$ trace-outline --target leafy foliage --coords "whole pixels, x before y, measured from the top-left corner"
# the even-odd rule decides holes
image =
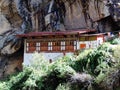
[[[108,71],[106,70],[110,68],[109,67],[113,66],[113,60],[114,60],[110,52],[111,50],[110,46],[108,49],[109,44],[106,43],[102,45],[96,49],[92,50],[87,50],[79,54],[79,56],[78,56],[76,61],[75,62],[75,63],[72,67],[78,72],[86,72],[96,76],[99,74],[101,73],[99,72],[103,72]]]
[[[71,87],[70,84],[66,83],[62,83],[64,84],[59,84],[57,88],[55,89],[58,90],[71,90],[70,87]]]
[[[77,56],[73,55],[74,56],[67,56],[63,57],[58,60],[51,63],[50,63],[46,60],[44,58],[42,54],[35,53],[33,60],[30,61],[32,62],[30,66],[24,66],[23,71],[17,75],[12,76],[8,81],[0,83],[0,90],[41,90],[71,90],[72,86],[73,88],[72,84],[67,83],[72,81],[70,81],[70,78],[74,77],[74,80],[79,80],[81,83],[84,82],[89,75],[94,77],[94,79],[95,83],[99,84],[99,83],[104,81],[105,79],[109,74],[112,68],[119,66],[120,64],[119,59],[120,61],[119,54],[120,46],[115,46],[108,43],[104,43],[104,44],[95,49],[92,49],[86,50],[82,52]],[[78,89],[81,89],[78,82],[78,85],[74,86]],[[80,74],[82,73],[88,73],[86,74]],[[81,87],[84,87],[84,83],[83,86]],[[115,71],[114,69],[113,71]]]
[[[111,43],[112,44],[120,44],[120,38],[116,38],[112,40]]]
[[[119,54],[120,49],[120,45],[114,46],[114,47],[113,51],[114,49],[113,55],[115,59],[115,61],[116,59],[119,64],[120,62],[120,52]]]
[[[66,82],[66,80],[67,78],[75,73],[75,71],[66,63],[60,60],[56,61],[57,62],[50,63],[44,59],[43,55],[41,54],[35,53],[33,60],[31,62],[33,63],[29,66],[24,66],[24,68],[22,72],[15,76],[12,76],[8,82],[0,83],[1,88],[3,88],[0,90],[19,90],[17,89],[24,90],[44,90],[42,89],[47,90],[51,90],[56,89],[59,84],[59,83]],[[6,87],[7,86],[9,87]]]
[[[9,90],[9,85],[8,87],[6,82],[1,82],[0,85],[0,90]]]

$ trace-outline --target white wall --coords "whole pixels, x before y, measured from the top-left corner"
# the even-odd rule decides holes
[[[63,53],[43,53],[45,59],[49,61],[51,59],[53,61],[58,59],[64,56]],[[23,64],[26,65],[30,65],[31,61],[33,57],[34,53],[24,53],[24,59]],[[69,55],[73,55],[73,53],[71,52],[69,52],[65,54],[67,55],[65,56]],[[39,53],[40,55],[42,54],[40,53]]]

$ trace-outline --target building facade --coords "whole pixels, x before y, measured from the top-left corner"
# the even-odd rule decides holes
[[[88,31],[66,31],[62,32],[51,32],[47,33],[47,32],[32,33],[21,35],[19,36],[25,38],[24,41],[24,62],[22,63],[27,64],[29,64],[35,52],[42,53],[43,53],[44,56],[46,60],[51,61],[52,59],[52,61],[56,60],[61,57],[65,55],[70,55],[74,54],[78,51],[84,49],[95,48],[97,47],[104,42],[104,35],[102,34],[84,34],[89,32]]]

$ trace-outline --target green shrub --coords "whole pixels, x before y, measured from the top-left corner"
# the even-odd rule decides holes
[[[67,83],[62,83],[64,84],[59,84],[57,88],[55,89],[58,90],[71,90],[71,85]]]
[[[111,52],[113,52],[110,44],[108,43],[106,43],[100,46],[96,49],[90,50],[86,50],[78,55],[78,58],[77,56],[75,63],[74,61],[74,65],[72,65],[72,69],[73,68],[78,72],[85,72],[90,74],[94,76],[98,76],[101,72],[103,73],[107,71],[110,67],[114,66],[115,61],[113,57]]]
[[[8,88],[10,88],[7,84],[6,82],[0,82],[0,90],[11,90]]]
[[[111,43],[112,44],[120,44],[120,38],[116,38],[112,40]]]
[[[108,52],[111,50],[111,44],[107,42],[105,43],[104,43],[97,48],[97,50],[102,50]]]
[[[25,68],[23,72],[20,73],[16,76],[12,76],[9,81],[8,83],[7,83],[10,88],[10,90],[15,90],[22,89],[24,86],[24,82],[28,79],[30,74],[31,74],[32,70],[29,68]]]
[[[86,50],[82,52],[77,56],[74,55],[68,56],[63,57],[58,60],[51,63],[50,63],[46,60],[45,59],[42,54],[35,53],[35,54],[32,60],[31,61],[31,65],[29,66],[25,66],[23,67],[23,71],[18,74],[11,77],[9,81],[5,82],[0,82],[0,90],[40,90],[70,90],[71,88],[69,84],[66,84],[68,79],[73,76],[77,73],[81,73],[85,72],[85,73],[89,74],[95,78],[95,82],[98,83],[99,83],[104,80],[104,79],[110,70],[112,68],[117,65],[120,65],[119,59],[120,60],[119,56],[120,46],[118,46],[113,49],[113,46],[110,45],[112,44],[106,43],[104,44],[95,49],[92,49]]]
[[[37,90],[35,89],[40,90],[44,89],[47,90],[54,90],[59,84],[60,83],[65,82],[68,77],[69,76],[73,75],[75,72],[68,64],[66,60],[64,61],[65,60],[61,61],[63,60],[58,60],[52,63],[50,63],[46,60],[44,58],[42,54],[35,53],[34,58],[33,56],[33,60],[30,61],[32,62],[30,66],[24,66],[23,71],[16,76],[11,77],[10,81],[7,83],[10,88],[9,90],[19,90],[17,89],[25,90],[29,89],[30,90]],[[54,83],[55,82],[57,83]]]
[[[120,45],[116,45],[118,46],[114,46],[113,52],[114,50],[113,55],[114,57],[117,62],[120,63]]]

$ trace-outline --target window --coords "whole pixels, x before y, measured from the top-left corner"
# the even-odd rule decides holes
[[[37,42],[36,45],[36,51],[38,51],[39,53],[40,49],[40,42]]]
[[[48,51],[52,51],[52,42],[48,42]]]
[[[77,47],[76,41],[66,41],[66,43],[65,47],[66,51],[72,51],[76,50],[76,45]]]
[[[32,52],[36,51],[36,42],[35,42],[29,41],[31,42],[27,42],[26,45],[26,52],[29,53],[34,53]]]
[[[53,51],[60,51],[61,49],[61,45],[60,41],[56,41],[52,42],[53,46],[52,44],[53,48]]]
[[[40,44],[41,44],[40,46],[40,50],[43,51],[48,51],[48,42],[41,42]]]
[[[65,49],[65,41],[61,41],[61,51],[64,51]]]
[[[82,49],[86,48],[86,44],[82,43],[84,44],[80,44],[80,48]]]
[[[74,50],[77,50],[77,41],[74,41],[74,45],[73,43],[74,47]]]

